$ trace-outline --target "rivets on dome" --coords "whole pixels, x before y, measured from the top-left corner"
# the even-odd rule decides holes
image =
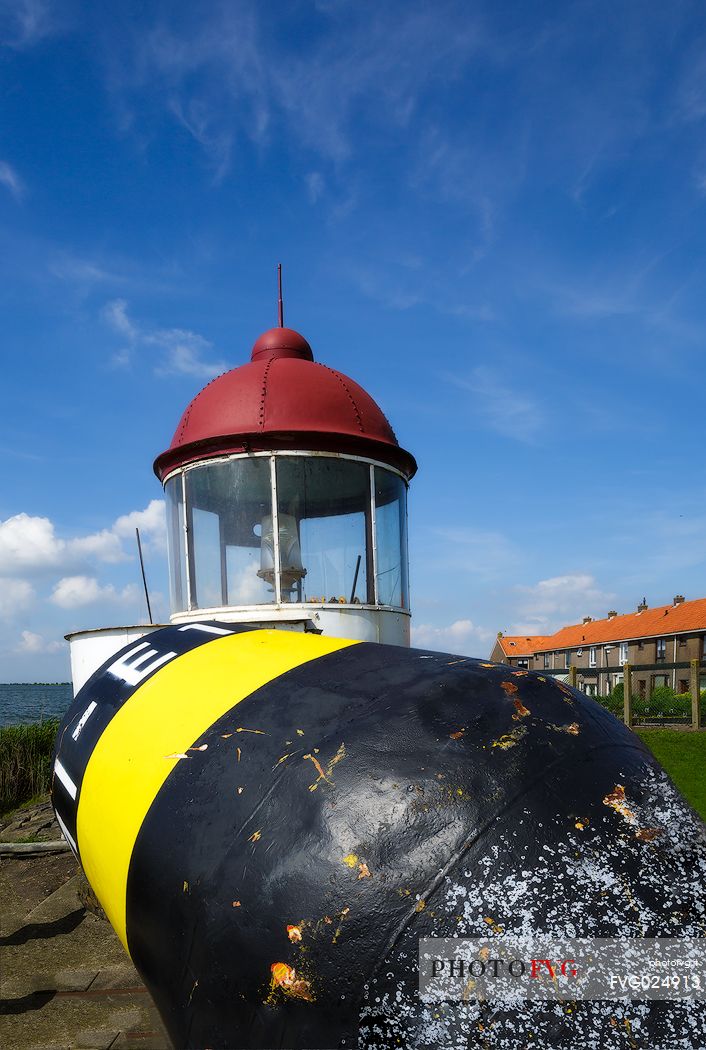
[[[329,367],[330,366],[322,366],[328,370],[338,380],[345,391],[348,397],[354,412],[359,430],[363,433],[365,432],[360,411],[349,387],[340,373],[337,372]]]

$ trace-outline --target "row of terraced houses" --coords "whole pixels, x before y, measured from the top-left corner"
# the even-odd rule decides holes
[[[590,695],[607,695],[624,678],[622,668],[628,663],[632,670],[633,692],[642,696],[649,695],[656,686],[669,685],[678,693],[685,693],[690,689],[689,665],[692,660],[700,660],[700,689],[706,688],[706,631],[706,598],[688,601],[678,594],[671,605],[649,608],[644,598],[634,613],[620,615],[612,609],[604,619],[583,618],[582,623],[563,627],[550,636],[507,636],[499,633],[490,659],[524,669],[544,671],[565,680],[572,665],[577,668],[577,686]],[[671,664],[683,665],[676,667],[661,666]]]

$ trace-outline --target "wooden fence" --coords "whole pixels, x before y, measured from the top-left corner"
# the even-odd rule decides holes
[[[651,665],[639,665],[635,667],[628,663],[619,667],[591,668],[577,668],[574,664],[569,667],[569,683],[576,688],[579,673],[583,678],[595,676],[600,682],[600,674],[617,673],[623,674],[624,698],[623,721],[630,727],[634,725],[632,677],[633,673],[656,670],[662,671],[671,670],[689,670],[689,690],[691,697],[691,729],[698,730],[700,726],[700,677],[706,667],[705,663],[695,659],[688,662],[662,663]]]

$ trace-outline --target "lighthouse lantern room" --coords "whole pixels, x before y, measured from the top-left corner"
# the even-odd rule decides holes
[[[314,360],[310,345],[300,334],[281,325],[264,333],[253,346],[250,362],[228,372],[208,384],[187,407],[170,446],[155,462],[155,472],[164,485],[167,504],[171,619],[175,623],[204,618],[320,632],[336,636],[408,645],[410,613],[407,548],[407,484],[417,469],[413,457],[399,446],[391,427],[375,401],[354,380]]]
[[[280,274],[279,325],[256,339],[250,361],[212,380],[187,406],[168,449],[157,458],[153,467],[166,492],[171,623],[182,624],[207,619],[317,633],[356,640],[409,645],[410,611],[407,544],[407,485],[417,469],[413,455],[401,448],[384,414],[366,391],[353,380],[316,360],[305,337],[284,326]],[[134,642],[136,658],[148,668],[156,653],[143,638],[163,625],[149,624],[75,631],[69,635],[74,692],[116,652]]]

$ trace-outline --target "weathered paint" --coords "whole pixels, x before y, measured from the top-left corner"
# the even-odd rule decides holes
[[[72,705],[61,731],[58,757],[78,787],[78,848],[83,859],[111,850],[113,796],[141,794],[130,781],[144,778],[124,896],[127,945],[177,1047],[329,1047],[404,1048],[670,1046],[706,1046],[704,1013],[688,1003],[529,1004],[515,1011],[471,1003],[422,1004],[416,996],[418,938],[514,933],[588,936],[691,936],[705,934],[706,850],[702,826],[641,742],[605,710],[578,692],[532,674],[510,678],[509,668],[436,653],[359,642],[334,651],[320,637],[254,631],[228,637],[202,634],[125,696],[108,671],[96,674]],[[110,768],[110,784],[85,774],[124,707],[131,706],[130,733],[118,733],[122,757]],[[79,762],[71,759],[72,731],[90,700],[98,705],[79,738],[87,753]],[[154,647],[173,653],[190,632],[171,627],[149,639]],[[280,636],[306,647],[288,668],[277,654]],[[158,727],[191,707],[190,735]],[[68,823],[71,805],[61,783],[54,783],[55,806]],[[245,651],[262,653],[259,670],[237,656]],[[129,764],[131,739],[139,752],[139,767]]]

